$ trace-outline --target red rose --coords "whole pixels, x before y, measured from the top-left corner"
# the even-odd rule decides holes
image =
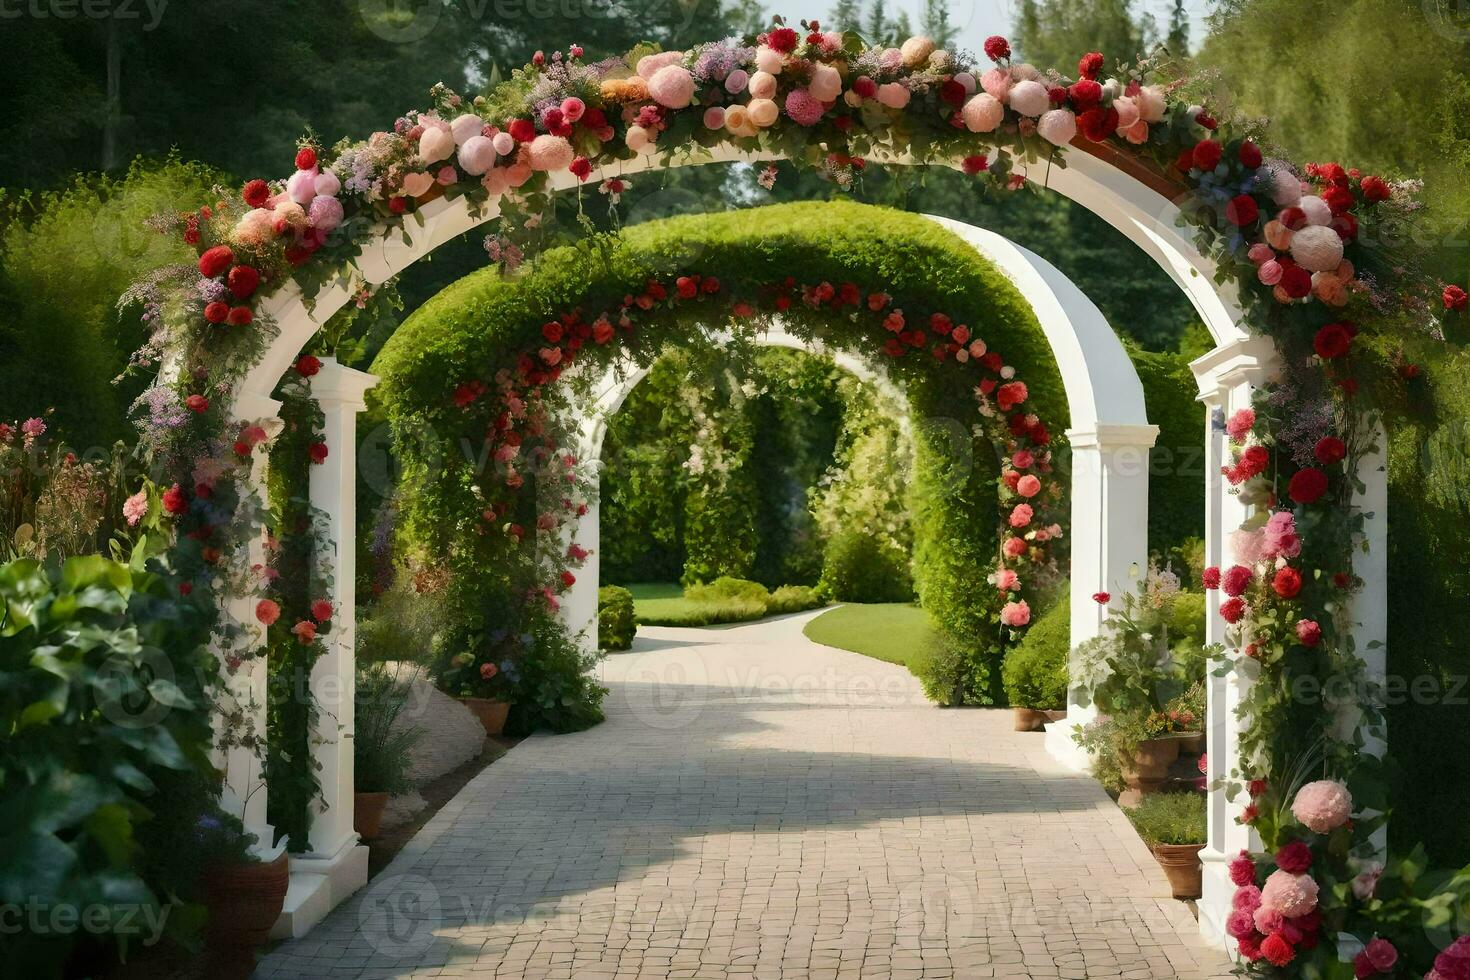
[[[1259,215],[1258,206],[1254,198],[1247,194],[1240,194],[1231,199],[1227,204],[1225,213],[1227,220],[1238,227],[1245,227],[1255,224]]]
[[[260,273],[253,267],[241,265],[237,265],[230,269],[227,278],[227,286],[236,298],[243,300],[252,295],[256,290],[260,281]]]
[[[308,354],[298,359],[295,365],[295,370],[301,377],[306,378],[313,377],[320,371],[322,363],[318,357]]]
[[[703,279],[700,284],[701,292],[708,295],[712,295],[716,294],[720,291],[721,285],[720,280],[716,277],[711,276]]]
[[[191,411],[197,414],[201,414],[208,410],[209,404],[208,399],[199,394],[192,394],[187,397],[185,401],[186,407]]]
[[[1307,216],[1305,210],[1298,206],[1290,206],[1282,210],[1278,216],[1278,221],[1289,230],[1299,230],[1307,225]]]
[[[511,121],[508,127],[508,132],[517,143],[531,142],[536,136],[534,123],[530,120],[524,119],[516,119]]]
[[[230,325],[237,326],[249,326],[253,321],[253,313],[248,307],[242,306],[237,306],[229,310],[227,317],[227,321]]]
[[[400,215],[406,212],[408,207],[408,202],[406,198],[401,196],[396,196],[389,199],[388,206],[390,213]]]
[[[1314,503],[1326,493],[1328,486],[1328,478],[1322,471],[1314,468],[1304,468],[1293,475],[1288,485],[1288,494],[1294,502],[1304,505]]]
[[[579,180],[585,181],[590,174],[592,169],[590,161],[587,157],[581,156],[575,158],[569,167],[570,172],[577,176]]]
[[[297,170],[310,170],[317,166],[317,155],[315,150],[308,146],[300,149],[296,155],[295,160],[295,166]]]
[[[1296,299],[1304,298],[1310,294],[1312,289],[1312,281],[1311,272],[1295,264],[1282,261],[1283,275],[1279,285],[1291,298]]]
[[[1301,841],[1294,841],[1278,849],[1274,856],[1274,860],[1279,868],[1292,874],[1303,874],[1311,867],[1313,858],[1310,848],[1307,844]]]
[[[270,191],[267,182],[261,179],[255,179],[245,183],[242,194],[245,203],[252,208],[262,208],[270,198]]]
[[[164,509],[168,514],[178,515],[184,513],[188,507],[188,501],[180,485],[176,483],[163,493],[161,500]]]
[[[1272,586],[1277,595],[1284,599],[1293,598],[1299,594],[1302,587],[1302,576],[1296,568],[1290,567],[1284,567],[1277,571],[1272,582]]]
[[[877,83],[868,76],[860,76],[852,83],[852,90],[860,97],[865,99],[875,97],[877,90]]]
[[[989,166],[988,157],[982,154],[966,156],[963,161],[963,169],[965,173],[972,176],[987,170]]]
[[[593,326],[593,332],[592,336],[595,343],[599,345],[603,345],[609,342],[613,338],[615,331],[611,323],[606,320],[599,320]]]
[[[1345,355],[1350,349],[1354,333],[1346,323],[1334,322],[1321,327],[1314,336],[1313,346],[1317,355],[1326,360],[1334,359]]]
[[[1238,948],[1242,957],[1251,963],[1261,958],[1261,944],[1265,937],[1258,932],[1238,939]]]
[[[315,641],[317,632],[316,624],[306,620],[302,620],[292,627],[291,631],[303,645],[308,645]]]
[[[1266,447],[1259,445],[1250,445],[1241,454],[1238,468],[1243,478],[1249,478],[1264,472],[1270,464],[1270,454]]]
[[[187,597],[193,592],[193,583],[185,581],[179,584],[178,590],[181,597]]]
[[[328,448],[325,443],[317,442],[311,444],[308,448],[308,454],[312,463],[318,465],[324,463],[328,456]]]
[[[1358,237],[1358,221],[1351,213],[1342,213],[1334,216],[1328,226],[1337,232],[1340,239],[1345,243],[1350,243]]]
[[[1101,142],[1109,138],[1118,128],[1119,116],[1116,110],[1109,108],[1094,107],[1082,113],[1077,119],[1078,125],[1084,137],[1094,142]]]
[[[1213,590],[1219,588],[1221,581],[1221,570],[1216,566],[1211,566],[1204,569],[1202,573],[1202,583],[1204,588],[1208,590]]]
[[[569,588],[576,583],[576,576],[570,571],[562,571],[560,578],[563,586]]]
[[[1263,160],[1262,151],[1252,142],[1247,140],[1242,142],[1238,150],[1238,157],[1242,165],[1249,169],[1259,168]]]
[[[1192,161],[1194,168],[1207,172],[1213,171],[1218,165],[1222,157],[1222,148],[1219,143],[1211,139],[1203,139],[1196,144],[1192,152]]]
[[[1104,67],[1104,56],[1099,52],[1090,52],[1082,57],[1078,63],[1078,73],[1083,79],[1094,80]]]
[[[1299,642],[1303,645],[1309,647],[1315,647],[1321,642],[1322,632],[1320,625],[1315,621],[1303,619],[1296,624],[1296,631]]]
[[[318,599],[311,604],[310,611],[313,618],[320,622],[325,622],[331,619],[333,611],[332,603],[326,599]]]
[[[228,316],[230,309],[229,305],[223,302],[218,301],[207,304],[203,312],[206,321],[213,324],[220,324],[225,322]]]
[[[1334,185],[1323,190],[1320,196],[1329,206],[1333,214],[1341,214],[1351,209],[1355,202],[1353,195],[1346,187]]]
[[[544,339],[549,343],[555,344],[560,343],[564,335],[564,330],[562,324],[556,321],[549,321],[543,325],[541,333]]]
[[[1105,605],[1111,600],[1111,594],[1105,591],[1101,591],[1093,594],[1092,599],[1100,605]]]
[[[1319,440],[1314,448],[1314,456],[1321,465],[1332,465],[1343,460],[1346,454],[1346,447],[1342,440],[1333,436],[1326,436]]]
[[[1228,624],[1236,624],[1244,617],[1247,610],[1246,605],[1242,598],[1232,598],[1221,604],[1219,612],[1222,618]]]
[[[1279,967],[1284,967],[1295,958],[1295,950],[1291,943],[1280,933],[1272,933],[1261,943],[1261,952],[1265,959],[1273,965]]]
[[[1370,176],[1362,178],[1361,189],[1363,198],[1370,203],[1377,203],[1388,199],[1391,195],[1391,190],[1386,181],[1376,176]]]
[[[676,281],[676,291],[679,297],[683,299],[690,299],[695,297],[698,292],[698,279],[687,276],[681,276]]]
[[[1470,303],[1470,295],[1462,288],[1457,285],[1449,285],[1444,288],[1442,298],[1445,309],[1451,311],[1463,311]]]
[[[1083,78],[1068,87],[1068,94],[1075,108],[1081,112],[1096,106],[1102,99],[1102,88],[1097,82],[1090,79]]]
[[[206,278],[214,278],[225,272],[234,261],[234,254],[231,248],[225,245],[218,245],[207,250],[201,255],[198,261],[198,268],[201,275]]]
[[[1193,167],[1193,150],[1190,148],[1181,151],[1174,164],[1176,170],[1183,174],[1187,174]]]
[[[939,92],[941,100],[950,106],[958,108],[963,105],[968,96],[965,86],[951,78],[941,84]]]
[[[985,54],[993,60],[998,61],[1011,57],[1011,49],[1006,38],[997,35],[988,37],[984,43],[983,49]]]
[[[774,50],[784,54],[794,51],[800,40],[798,32],[794,29],[787,27],[782,27],[772,30],[767,36],[766,45]]]

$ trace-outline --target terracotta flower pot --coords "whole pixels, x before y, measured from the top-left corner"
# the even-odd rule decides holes
[[[1123,767],[1122,776],[1127,788],[1119,798],[1119,804],[1125,807],[1136,807],[1145,796],[1156,792],[1167,779],[1169,767],[1180,754],[1180,743],[1177,738],[1165,737],[1145,740],[1138,744],[1131,764]]]
[[[363,840],[372,840],[378,836],[382,818],[389,796],[387,792],[359,792],[354,794],[354,829]]]
[[[1180,733],[1174,737],[1179,741],[1181,754],[1188,755],[1198,755],[1204,753],[1206,746],[1206,737],[1203,731]]]
[[[1200,897],[1202,890],[1202,867],[1199,854],[1205,845],[1201,843],[1180,845],[1158,844],[1152,848],[1155,857],[1167,876],[1175,899],[1191,899]]]
[[[1065,707],[1060,709],[1046,709],[1045,712],[1047,722],[1054,722],[1066,720],[1068,712]]]
[[[205,932],[209,974],[214,980],[231,980],[249,977],[255,968],[254,950],[266,944],[271,929],[281,914],[289,882],[289,857],[284,852],[273,861],[266,863],[240,864],[218,864],[206,868],[202,876],[203,900],[208,916]]]
[[[1014,730],[1020,732],[1031,732],[1041,730],[1048,719],[1047,712],[1041,709],[1015,706],[1013,710],[1014,722]]]
[[[457,699],[468,708],[479,720],[488,735],[500,735],[503,731],[510,706],[509,702],[480,698],[462,697]]]

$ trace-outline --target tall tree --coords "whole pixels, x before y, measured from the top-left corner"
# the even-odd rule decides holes
[[[1170,16],[1169,28],[1165,37],[1165,43],[1171,55],[1176,58],[1182,58],[1188,55],[1189,49],[1190,26],[1188,13],[1185,8],[1185,0],[1176,0]]]
[[[958,33],[950,18],[948,0],[925,0],[921,21],[922,33],[932,39],[939,48],[952,49]]]
[[[867,18],[864,33],[869,42],[875,44],[886,43],[892,32],[892,27],[887,17],[884,9],[883,0],[873,0]]]
[[[1013,25],[1013,46],[1021,56],[1039,67],[1070,71],[1081,55],[1093,50],[1103,52],[1110,60],[1127,61],[1147,52],[1155,32],[1152,17],[1135,12],[1134,0],[1026,0],[1018,10]]]
[[[836,0],[831,9],[823,26],[842,31],[861,31],[863,11],[860,0]]]

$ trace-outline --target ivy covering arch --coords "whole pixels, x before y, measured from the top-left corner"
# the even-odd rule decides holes
[[[1195,364],[1204,399],[1220,416],[1206,443],[1233,490],[1212,500],[1209,550],[1224,597],[1211,601],[1211,635],[1228,645],[1211,696],[1211,778],[1250,793],[1227,805],[1223,791],[1212,798],[1205,920],[1233,935],[1253,971],[1330,972],[1359,945],[1388,936],[1421,970],[1435,954],[1404,922],[1415,918],[1424,899],[1391,864],[1392,889],[1350,888],[1373,859],[1383,783],[1374,758],[1382,743],[1375,676],[1387,625],[1383,605],[1381,423],[1421,383],[1413,350],[1438,338],[1439,285],[1414,273],[1412,259],[1378,243],[1414,212],[1413,187],[1329,163],[1300,168],[1262,154],[1267,136],[1257,125],[1219,118],[1196,99],[1201,90],[1153,61],[1114,65],[1092,52],[1065,74],[1015,62],[1003,38],[986,41],[984,63],[913,37],[897,48],[868,47],[858,36],[780,23],[757,36],[588,64],[577,47],[537,57],[510,79],[472,101],[439,87],[428,110],[411,112],[362,143],[303,144],[287,181],[256,181],[170,226],[201,251],[199,266],[165,271],[137,289],[156,331],[140,361],[164,366],[162,396],[187,406],[183,423],[147,427],[144,443],[165,472],[160,501],[179,531],[173,560],[199,596],[228,600],[218,635],[236,702],[248,703],[260,689],[251,662],[259,645],[253,567],[263,565],[255,493],[276,407],[269,393],[319,325],[309,307],[339,308],[362,284],[346,269],[361,255],[361,275],[375,282],[478,220],[502,219],[488,246],[504,267],[514,267],[546,226],[551,192],[598,178],[598,189],[615,197],[627,172],[655,165],[746,157],[803,161],[845,187],[881,161],[956,166],[989,186],[1018,190],[1033,181],[1094,192],[1093,206],[1167,268],[1194,301],[1221,347]],[[460,216],[459,227],[414,231],[418,211]],[[1293,696],[1303,683],[1349,693],[1328,703]],[[305,646],[320,640],[310,619],[294,634]],[[1229,880],[1249,914],[1230,914]],[[1463,292],[1443,290],[1445,308],[1463,307]],[[1172,226],[1175,216],[1192,231],[1192,249]],[[1224,863],[1242,845],[1250,854]]]

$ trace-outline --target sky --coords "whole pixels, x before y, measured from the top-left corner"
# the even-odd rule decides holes
[[[985,38],[997,34],[1009,36],[1015,13],[1020,5],[1019,0],[950,0],[950,17],[959,31],[960,48],[978,52]],[[828,15],[832,6],[831,0],[782,0],[778,3],[766,2],[767,11],[784,15],[791,24],[814,17],[820,21]],[[1210,0],[1186,0],[1185,8],[1191,16],[1191,45],[1197,45],[1205,30],[1204,22],[1210,7]],[[1135,0],[1134,8],[1137,12],[1152,14],[1161,25],[1166,24],[1174,6],[1173,0]],[[891,0],[886,7],[891,18],[900,10],[906,10],[915,25],[920,24],[923,0]]]

